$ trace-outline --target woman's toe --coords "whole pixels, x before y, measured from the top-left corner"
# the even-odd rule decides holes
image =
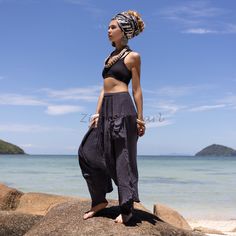
[[[123,221],[122,222],[122,218],[121,214],[114,220],[116,224],[117,223],[122,223]]]
[[[92,216],[96,213],[92,211],[88,211],[90,212],[86,212],[83,217],[84,221],[85,220],[89,218],[94,217]]]

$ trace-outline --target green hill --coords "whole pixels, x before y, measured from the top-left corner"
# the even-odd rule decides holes
[[[19,147],[15,145],[4,141],[0,139],[0,154],[25,154],[24,150],[23,150]]]
[[[209,146],[208,146],[200,151],[201,152],[196,153],[195,156],[236,156],[236,150],[233,149],[222,145],[213,144]]]

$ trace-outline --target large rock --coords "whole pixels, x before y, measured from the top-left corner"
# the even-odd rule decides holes
[[[26,214],[18,213],[14,211],[0,211],[0,235],[3,236],[19,236],[23,235],[35,224],[43,217],[41,216]]]
[[[77,198],[66,196],[62,196],[53,194],[39,193],[25,193],[20,199],[16,212],[26,213],[40,215],[45,215],[51,208],[60,203],[62,203],[71,200],[75,199]],[[87,200],[84,198],[78,198],[78,200],[82,200],[80,201]]]
[[[0,210],[15,210],[17,207],[18,206],[20,197],[24,194],[23,192],[16,190],[18,189],[11,188],[5,185],[0,183]]]
[[[109,205],[104,209],[97,213],[97,215],[92,218],[83,221],[83,216],[86,211],[90,209],[90,201],[82,201],[74,200],[59,204],[52,208],[38,224],[32,227],[24,236],[50,236],[77,236],[94,235],[99,236],[112,235],[125,236],[132,235],[139,236],[143,235],[170,236],[195,236],[204,235],[204,234],[192,231],[182,230],[163,222],[156,216],[148,212],[136,209],[134,209],[134,216],[127,225],[113,222],[114,220],[120,213],[117,201],[109,201]]]
[[[137,209],[151,213],[153,213],[145,207],[145,206],[140,203],[134,202],[134,208]],[[115,203],[116,201],[117,200],[113,200],[111,199],[110,201]]]
[[[18,205],[16,210],[15,211],[17,212],[40,215],[45,215],[51,208],[60,203],[66,202],[70,200],[74,200],[85,201],[91,202],[91,200],[87,198],[76,197],[64,196],[52,194],[41,193],[37,193],[31,192],[33,193],[26,193],[21,197]],[[135,207],[141,210],[148,211],[143,205],[139,203],[135,203]]]
[[[160,203],[156,204],[155,204],[153,209],[153,213],[157,216],[162,220],[167,223],[168,223],[174,226],[182,229],[191,230],[191,227],[187,222],[182,215],[180,215],[177,211],[170,208],[162,204],[158,204]]]

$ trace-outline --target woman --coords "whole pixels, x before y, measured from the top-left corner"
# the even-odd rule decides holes
[[[129,10],[118,14],[111,19],[108,30],[108,36],[112,46],[116,48],[105,61],[105,65],[102,73],[104,80],[104,85],[98,100],[96,112],[92,117],[88,131],[85,135],[80,145],[78,153],[79,161],[83,176],[86,180],[92,201],[92,205],[90,210],[86,212],[83,218],[87,219],[95,215],[99,211],[107,206],[108,202],[105,197],[106,193],[113,191],[111,178],[118,187],[119,203],[121,213],[115,220],[116,223],[127,223],[132,217],[133,202],[140,202],[138,192],[138,173],[136,156],[137,154],[137,139],[145,134],[145,123],[143,119],[143,105],[142,92],[140,82],[140,68],[141,62],[140,55],[136,52],[132,51],[127,44],[129,40],[143,31],[145,25],[140,16],[137,12]],[[132,77],[132,90],[136,108],[135,108],[128,90],[128,85]]]

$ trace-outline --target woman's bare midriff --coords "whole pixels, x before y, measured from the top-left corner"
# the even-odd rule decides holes
[[[128,87],[125,83],[118,80],[112,77],[108,77],[104,79],[104,93],[108,93],[123,92],[128,92]]]

